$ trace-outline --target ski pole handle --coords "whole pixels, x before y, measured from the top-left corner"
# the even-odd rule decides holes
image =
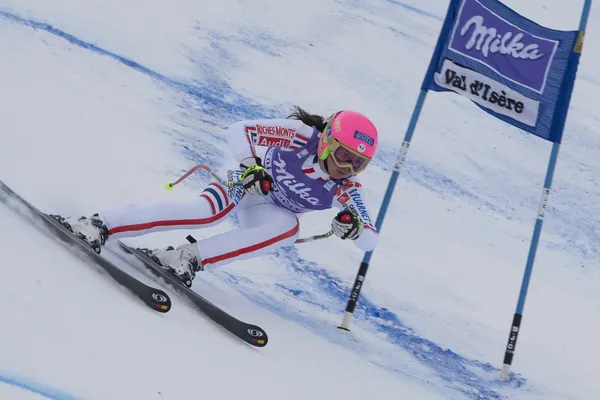
[[[241,182],[232,182],[225,180],[221,179],[217,174],[212,171],[210,171],[211,175],[212,176],[222,184],[225,186],[230,187],[242,187],[245,185]]]

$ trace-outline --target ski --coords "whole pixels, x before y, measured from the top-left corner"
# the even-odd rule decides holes
[[[267,333],[263,329],[258,326],[246,323],[239,320],[190,289],[174,275],[166,271],[144,252],[128,246],[120,241],[117,241],[125,252],[132,254],[138,258],[148,269],[152,273],[158,278],[162,278],[168,283],[172,285],[175,290],[193,302],[202,313],[240,339],[256,347],[262,347],[266,346],[268,339]]]
[[[149,286],[140,281],[119,268],[105,258],[101,256],[86,242],[75,235],[55,219],[40,211],[10,188],[0,180],[0,201],[23,216],[23,212],[16,205],[24,206],[34,218],[42,223],[67,245],[75,245],[82,250],[89,260],[102,268],[118,283],[126,288],[141,300],[149,307],[157,312],[166,313],[171,309],[171,301],[168,295],[164,291]]]

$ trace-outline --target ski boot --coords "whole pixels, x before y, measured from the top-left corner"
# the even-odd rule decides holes
[[[72,217],[64,217],[57,215],[50,214],[48,215],[63,225],[63,226],[90,245],[96,253],[100,254],[101,248],[105,243],[108,237],[108,229],[96,213],[89,218],[83,217],[78,218]]]
[[[176,248],[169,246],[163,249],[152,250],[140,248],[139,250],[145,253],[154,261],[167,271],[177,276],[188,288],[192,286],[192,282],[196,273],[204,270],[195,242],[188,244],[184,244]]]

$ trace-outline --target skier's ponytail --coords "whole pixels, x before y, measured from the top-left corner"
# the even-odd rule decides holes
[[[298,106],[294,106],[291,114],[286,118],[291,119],[296,119],[301,121],[308,126],[315,127],[317,130],[322,131],[325,129],[326,123],[325,118],[319,115],[309,113]]]

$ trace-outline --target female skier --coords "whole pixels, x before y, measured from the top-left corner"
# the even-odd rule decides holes
[[[377,130],[371,121],[360,113],[346,110],[335,113],[327,119],[296,107],[287,119],[259,119],[236,122],[227,129],[227,138],[235,160],[225,167],[225,179],[229,182],[241,182],[243,186],[229,187],[217,180],[211,181],[198,198],[188,202],[126,205],[81,218],[54,216],[77,235],[99,249],[110,238],[133,237],[164,230],[205,228],[221,223],[235,208],[242,228],[190,243],[151,252],[151,256],[165,269],[177,275],[189,287],[197,272],[242,259],[256,257],[279,247],[293,244],[298,237],[299,227],[298,214],[337,207],[342,210],[333,218],[331,229],[338,238],[352,240],[363,252],[375,249],[378,237],[362,197],[360,183],[356,175],[365,169],[374,156],[378,141]]]

